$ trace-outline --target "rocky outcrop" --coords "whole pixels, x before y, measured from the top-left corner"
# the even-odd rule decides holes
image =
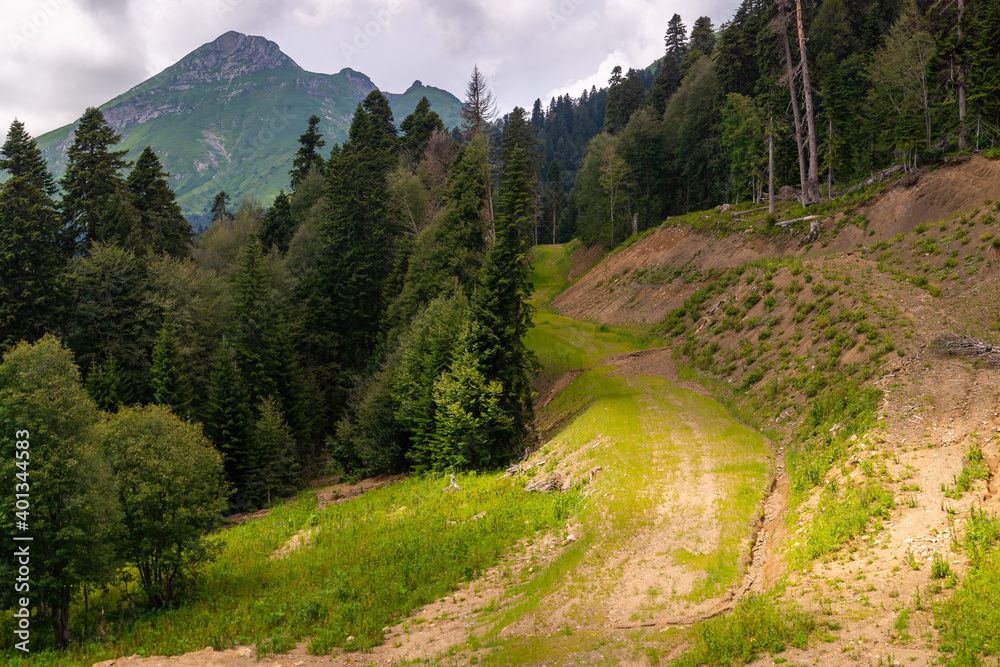
[[[225,81],[250,75],[260,71],[285,67],[300,69],[296,63],[281,51],[279,46],[263,37],[245,35],[231,30],[213,41],[198,48],[164,73],[170,75],[170,85],[177,86],[198,82]]]

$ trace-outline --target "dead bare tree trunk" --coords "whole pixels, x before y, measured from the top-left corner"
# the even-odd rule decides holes
[[[819,190],[817,134],[815,124],[815,116],[812,98],[805,37],[802,16],[802,0],[796,0],[796,15],[802,72],[809,148],[809,167],[807,181],[807,193],[803,197],[803,204],[810,204],[818,202],[821,198]]]
[[[804,198],[806,191],[807,179],[804,142],[802,134],[802,124],[795,85],[795,74],[796,68],[793,64],[788,35],[788,22],[789,18],[782,2],[782,13],[776,21],[775,28],[781,35],[785,53],[789,87],[793,116],[793,120],[798,156],[801,195],[805,204]]]
[[[964,53],[960,52],[958,70],[959,68],[958,92],[959,136],[959,149],[964,151],[968,146],[968,135],[966,126],[967,104],[967,80],[968,70]],[[965,7],[965,0],[957,0],[958,14],[957,31],[958,49],[963,51],[963,30],[962,25]]]

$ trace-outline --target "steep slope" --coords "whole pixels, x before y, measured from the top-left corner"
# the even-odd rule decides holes
[[[171,181],[185,214],[206,212],[216,192],[224,189],[235,201],[251,195],[267,202],[287,183],[291,159],[311,114],[321,116],[320,128],[329,147],[344,140],[356,105],[377,86],[365,75],[347,68],[334,75],[306,72],[266,38],[229,32],[193,51],[169,68],[101,106],[108,121],[124,137],[121,146],[135,156],[148,144],[155,150],[172,176]],[[449,128],[458,125],[461,102],[448,92],[416,82],[402,94],[388,94],[397,122],[413,111],[421,97],[426,96]],[[73,141],[74,123],[38,137],[39,146],[57,178],[65,171],[66,151]]]

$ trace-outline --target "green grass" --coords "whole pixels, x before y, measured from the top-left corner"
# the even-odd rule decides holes
[[[819,505],[816,509],[803,545],[794,549],[790,555],[790,560],[801,567],[815,559],[833,552],[852,539],[864,533],[868,526],[875,522],[876,529],[880,529],[880,521],[888,519],[894,504],[892,492],[876,480],[870,479],[861,484],[847,483],[841,488],[836,484],[830,484],[823,490]]]
[[[809,635],[816,629],[813,618],[796,610],[782,609],[775,593],[762,596],[750,595],[742,600],[730,614],[708,620],[698,624],[691,633],[692,647],[681,657],[671,663],[676,667],[693,667],[707,665],[749,664],[765,653],[772,655],[780,653],[790,645],[799,648],[805,648]]]
[[[580,502],[578,494],[526,494],[518,483],[491,475],[459,475],[460,492],[441,493],[447,482],[437,477],[413,478],[318,512],[312,494],[272,511],[263,519],[217,533],[210,539],[218,549],[218,558],[200,573],[196,585],[180,608],[141,617],[138,621],[114,624],[105,643],[88,642],[65,653],[44,652],[32,654],[32,664],[86,664],[121,655],[172,655],[212,646],[219,649],[258,641],[279,650],[311,637],[310,651],[324,654],[337,647],[359,649],[382,643],[382,630],[412,610],[436,599],[493,565],[519,539],[562,524]],[[311,547],[302,549],[283,560],[271,561],[267,557],[298,531],[312,527],[318,529]],[[0,623],[0,653],[11,665],[28,664],[11,651],[11,619],[8,613]],[[118,618],[121,599],[114,589],[102,595],[90,595],[90,609],[107,608],[109,618]],[[486,516],[473,522],[472,517],[482,512]],[[77,622],[84,619],[77,609]]]
[[[531,280],[533,289],[532,300],[536,307],[547,309],[548,304],[569,285],[568,275],[571,269],[570,257],[581,245],[580,241],[575,240],[569,244],[546,245],[533,246],[530,251],[530,256],[533,268]]]
[[[983,664],[982,657],[993,657],[994,661],[1000,653],[1000,550],[994,548],[977,562],[963,580],[961,585],[952,598],[944,602],[935,612],[936,623],[941,626],[940,637],[940,650],[947,654],[942,663],[956,667],[973,667]]]

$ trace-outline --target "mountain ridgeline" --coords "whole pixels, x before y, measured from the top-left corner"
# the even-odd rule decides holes
[[[316,113],[320,118],[319,130],[333,143],[344,142],[356,105],[377,86],[366,76],[347,67],[332,76],[303,70],[274,43],[261,37],[229,32],[195,50],[170,67],[100,107],[108,122],[122,137],[121,148],[129,150],[128,158],[136,159],[145,146],[151,146],[171,175],[170,183],[186,216],[197,222],[208,211],[214,195],[222,189],[238,200],[252,196],[268,204],[287,180],[288,166],[308,117]],[[386,94],[397,120],[411,113],[421,98],[426,97],[448,128],[458,127],[462,103],[449,92],[415,82],[403,94]],[[38,137],[38,144],[53,174],[58,178],[64,172],[76,122]]]

